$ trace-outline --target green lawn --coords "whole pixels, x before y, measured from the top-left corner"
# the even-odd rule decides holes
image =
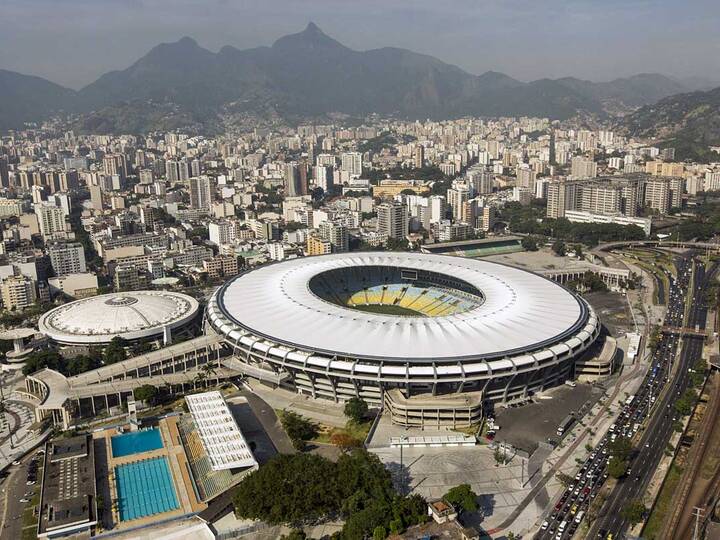
[[[665,518],[671,511],[670,505],[675,492],[683,472],[682,469],[673,463],[668,472],[660,493],[653,508],[649,518],[642,532],[643,537],[648,540],[652,540],[659,537],[662,532],[663,522]]]
[[[367,436],[372,423],[371,420],[359,423],[349,420],[344,428],[332,428],[328,426],[320,426],[321,429],[317,437],[313,441],[321,443],[330,444],[332,435],[338,433],[340,433],[348,435],[362,444]]]
[[[421,313],[410,309],[395,305],[373,304],[368,304],[366,305],[355,305],[351,308],[361,311],[386,315],[403,316],[426,317]]]

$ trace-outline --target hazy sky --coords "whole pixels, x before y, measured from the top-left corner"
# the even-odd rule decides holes
[[[272,44],[278,37],[302,30],[311,19],[329,35],[350,47],[361,50],[386,46],[404,47],[437,57],[475,74],[494,69],[523,80],[570,75],[593,80],[604,80],[641,72],[659,72],[679,77],[698,76],[720,80],[720,0],[297,0],[0,0],[0,68],[41,76],[70,87],[80,88],[108,70],[124,69],[160,42],[174,41],[187,34],[214,52],[225,44],[243,48]]]

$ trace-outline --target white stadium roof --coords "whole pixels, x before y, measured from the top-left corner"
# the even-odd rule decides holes
[[[217,391],[188,395],[185,399],[201,440],[209,459],[213,470],[255,467],[257,463],[222,395]]]
[[[190,322],[199,310],[199,303],[192,297],[174,292],[160,291],[134,291],[132,292],[107,294],[79,300],[58,307],[44,314],[38,322],[39,330],[53,340],[63,343],[90,344],[108,342],[116,336],[131,340],[149,337],[163,333],[164,327],[175,328]]]
[[[495,358],[551,346],[581,329],[588,309],[573,294],[550,280],[523,270],[485,261],[438,255],[396,252],[362,252],[296,259],[266,266],[236,277],[219,290],[216,299],[224,315],[245,330],[274,342],[309,351],[320,351],[340,356],[401,360],[435,360],[484,357]],[[462,280],[477,288],[485,298],[482,304],[461,313],[436,317],[397,316],[371,313],[340,306],[322,299],[311,291],[308,284],[312,277],[330,270],[364,266],[385,266],[430,271]]]

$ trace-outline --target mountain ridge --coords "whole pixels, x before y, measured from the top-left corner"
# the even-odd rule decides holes
[[[190,36],[174,42],[159,44],[125,69],[108,72],[76,92],[47,81],[37,84],[45,89],[38,94],[47,96],[47,103],[34,114],[32,107],[22,106],[7,120],[0,115],[0,128],[19,127],[17,122],[41,120],[56,111],[90,113],[144,101],[176,104],[188,116],[214,118],[225,108],[239,103],[247,109],[270,107],[284,117],[316,117],[332,113],[359,115],[374,113],[419,119],[467,116],[541,116],[563,119],[582,113],[604,116],[609,103],[614,108],[641,106],[688,89],[677,81],[659,74],[642,74],[600,83],[570,77],[522,82],[500,72],[490,71],[476,75],[434,57],[395,47],[384,47],[360,51],[353,50],[328,35],[312,22],[300,32],[278,38],[271,46],[246,49],[224,46],[216,53],[202,47]],[[10,96],[22,101],[22,92],[0,85],[0,101]]]

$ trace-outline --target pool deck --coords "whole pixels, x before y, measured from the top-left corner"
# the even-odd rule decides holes
[[[107,479],[113,501],[117,500],[116,480],[114,471],[116,466],[158,457],[163,457],[167,458],[180,508],[175,510],[127,521],[121,521],[116,503],[112,505],[112,530],[116,531],[151,524],[161,519],[169,519],[204,510],[207,506],[197,499],[188,470],[188,465],[178,430],[176,417],[170,417],[160,421],[158,428],[163,441],[163,448],[151,451],[114,458],[112,452],[111,436],[118,434],[115,429],[101,431],[94,434],[94,438],[104,438],[109,472]]]

